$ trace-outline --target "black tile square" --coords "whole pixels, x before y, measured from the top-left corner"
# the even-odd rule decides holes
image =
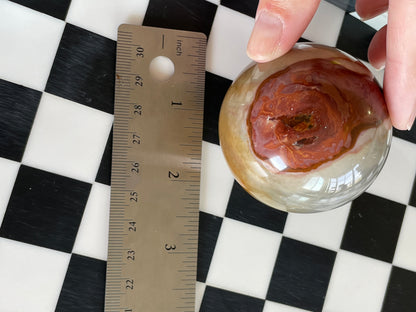
[[[199,226],[198,249],[197,281],[201,282],[205,282],[206,280],[212,258],[222,223],[222,218],[203,212],[199,212]]]
[[[72,0],[10,0],[14,2],[30,8],[37,11],[47,14],[59,19],[65,20],[71,1]]]
[[[113,128],[112,128],[109,135],[104,151],[101,161],[99,169],[95,181],[101,183],[108,185],[111,185],[111,179],[112,157],[112,150],[113,132]]]
[[[383,305],[382,312],[412,312],[416,311],[416,272],[414,272],[393,266],[387,288]]]
[[[143,22],[143,26],[149,26],[184,30],[202,32],[208,37],[211,30],[217,7],[218,6],[208,1],[202,0],[150,0],[148,6]]]
[[[221,5],[225,6],[229,8],[237,11],[252,17],[254,18],[255,17],[259,0],[221,0]]]
[[[114,109],[114,86],[115,68],[116,42],[107,38],[70,24],[66,24],[50,74],[45,90],[50,93],[106,112],[112,114]]]
[[[336,255],[334,251],[329,250],[285,237],[283,237],[269,287],[266,299],[314,312],[322,310]]]
[[[415,177],[415,181],[414,179],[411,195],[409,200],[409,204],[415,207],[416,207],[416,175]]]
[[[20,162],[22,158],[34,119],[39,103],[41,96],[41,92],[34,90],[0,79],[0,137],[0,157],[6,158]]]
[[[206,71],[205,96],[204,112],[203,129],[203,140],[215,144],[219,144],[218,129],[218,121],[221,107],[224,97],[232,83],[232,81],[228,79],[222,77],[211,73]]]
[[[404,215],[406,206],[396,202],[367,193],[365,193],[352,202],[350,213],[347,222],[346,227],[341,245],[342,249],[346,250],[387,262],[392,262]]]
[[[70,312],[89,311],[93,312],[104,311],[105,291],[106,263],[105,261],[95,259],[75,254],[72,254],[69,266],[57,304],[55,312]]]
[[[330,3],[331,3],[344,10],[348,12],[352,12],[355,11],[355,0],[325,0]]]
[[[393,128],[393,134],[394,136],[402,139],[416,144],[416,122],[415,122],[410,130],[399,130],[395,128]]]
[[[363,60],[368,61],[367,51],[372,38],[377,31],[371,27],[358,19],[352,16],[348,13],[346,13],[343,20],[342,25],[336,46],[338,48],[346,52],[359,59]]]
[[[311,42],[311,41],[302,37],[300,37],[297,42]]]
[[[15,183],[0,230],[0,236],[19,241],[65,252],[71,252],[89,194],[91,188],[90,184],[22,165],[19,170]]]
[[[262,312],[265,301],[260,299],[216,288],[207,285],[201,305],[200,312]]]
[[[226,212],[226,217],[258,226],[263,228],[282,233],[284,228],[287,217],[287,213],[270,207],[258,201],[249,194],[235,181],[231,193]]]

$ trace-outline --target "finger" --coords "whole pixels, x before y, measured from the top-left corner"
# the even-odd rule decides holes
[[[390,0],[389,5],[389,11],[387,35],[386,64],[384,82],[384,92],[390,115],[393,125],[399,129],[410,129],[415,118],[416,112],[416,42],[413,37],[416,32],[416,25],[414,21],[416,14],[416,1],[412,0]]]
[[[265,62],[276,58],[284,54],[291,49],[304,31],[311,20],[318,7],[320,0],[260,0],[257,11],[255,24],[247,48],[247,53],[249,57],[258,62]]]
[[[365,19],[369,19],[387,11],[388,7],[388,0],[356,0],[356,4],[355,7],[356,11],[361,18]]]
[[[371,41],[368,50],[368,58],[372,66],[376,68],[376,69],[380,69],[384,67],[385,66],[386,56],[386,41],[387,27],[385,26],[379,30],[374,36]]]

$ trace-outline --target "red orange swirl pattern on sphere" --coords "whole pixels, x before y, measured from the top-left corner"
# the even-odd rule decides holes
[[[388,115],[383,95],[378,85],[369,74],[364,71],[358,72],[348,69],[358,65],[354,61],[335,59],[314,59],[295,63],[265,79],[258,89],[247,120],[252,149],[259,158],[266,161],[275,172],[286,171],[307,171],[313,169],[326,162],[335,159],[353,147],[360,133],[369,128],[378,126]],[[349,61],[351,66],[345,66]]]

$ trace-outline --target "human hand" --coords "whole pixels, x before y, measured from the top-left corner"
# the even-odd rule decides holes
[[[403,130],[411,128],[416,116],[416,42],[415,38],[416,26],[413,20],[416,16],[416,0],[356,0],[356,11],[364,19],[369,19],[388,10],[388,25],[379,30],[371,41],[368,51],[368,57],[371,64],[377,68],[382,68],[385,64],[384,87],[384,93],[390,116],[394,127]],[[274,59],[288,52],[306,29],[318,7],[320,0],[260,0],[257,11],[256,22],[247,49],[249,57],[258,62],[266,62]]]

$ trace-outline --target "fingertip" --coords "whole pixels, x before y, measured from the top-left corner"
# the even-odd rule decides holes
[[[258,62],[266,62],[281,56],[280,47],[283,28],[283,24],[280,16],[268,10],[264,9],[257,12],[256,20],[247,48],[247,53],[249,57]]]
[[[250,49],[250,47],[248,47],[247,50],[247,56],[252,60],[258,63],[265,63],[273,60],[279,57],[279,55],[276,56],[272,54],[269,54],[265,55],[261,53],[259,53],[254,49]]]
[[[355,10],[359,17],[364,21],[368,20],[374,17],[387,11],[388,9],[388,0],[373,0],[369,1],[365,0],[356,0],[355,6]]]
[[[305,2],[304,0],[260,0],[259,3],[254,26],[247,48],[247,55],[256,62],[266,62],[278,58],[290,50],[304,31],[312,18],[319,4],[319,0],[309,0]]]
[[[400,130],[409,130],[411,129],[416,117],[416,97],[413,92],[408,92],[416,86],[412,78],[405,75],[399,70],[401,69],[387,63],[384,78],[384,93],[389,112],[390,118],[394,127]]]
[[[393,127],[399,130],[406,131],[404,130],[410,131],[412,128],[415,120],[415,116],[414,116],[409,119],[405,118],[407,117],[402,118],[398,117],[394,117],[394,116],[395,115],[391,116],[390,117],[392,124]]]
[[[258,63],[264,63],[272,61],[282,56],[289,51],[291,47],[284,49],[281,48],[280,45],[274,49],[269,51],[265,51],[254,44],[249,43],[247,47],[246,52],[247,56],[252,60]]]
[[[374,36],[372,39],[368,48],[368,59],[371,65],[375,68],[379,70],[383,69],[385,67],[386,57],[386,39],[387,27],[385,26],[379,30]]]
[[[355,3],[355,10],[358,15],[362,18],[363,18],[362,16],[363,12],[362,11],[362,7],[360,1],[357,0]]]

